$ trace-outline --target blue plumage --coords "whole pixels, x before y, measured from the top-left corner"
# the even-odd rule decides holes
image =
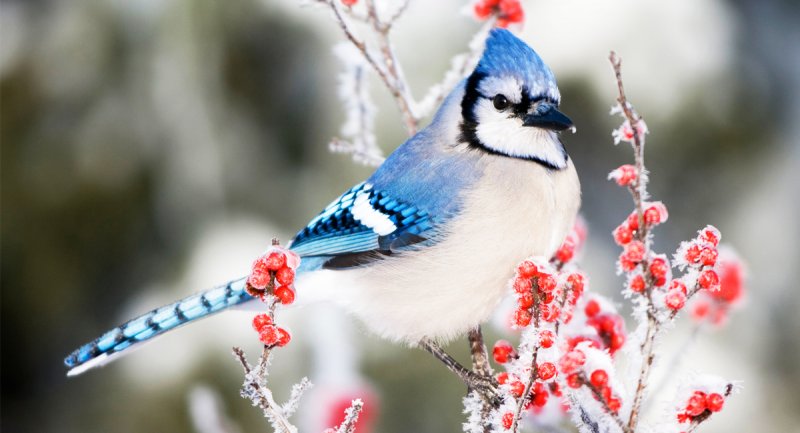
[[[357,299],[345,300],[361,312],[371,328],[393,339],[406,339],[454,335],[484,319],[499,294],[487,296],[486,288],[501,288],[508,277],[504,272],[525,256],[512,256],[505,262],[487,267],[482,248],[501,237],[514,254],[528,254],[551,247],[532,243],[531,239],[551,239],[550,230],[564,226],[560,219],[574,218],[579,194],[569,187],[574,171],[556,134],[572,125],[568,118],[556,110],[560,96],[552,73],[533,50],[506,30],[491,30],[484,53],[474,72],[450,93],[429,125],[396,149],[372,175],[337,198],[296,235],[289,247],[303,258],[298,271],[298,290],[304,290],[299,281],[304,276],[324,275],[337,280],[329,288],[362,286]],[[245,290],[244,278],[151,311],[118,327],[74,351],[64,362],[73,375],[101,364],[134,345],[193,321],[253,299]],[[526,203],[517,198],[540,186],[568,190],[567,204],[552,210],[552,221],[529,221],[504,209],[512,203]],[[529,175],[537,175],[536,167],[547,170],[551,180],[531,182]],[[473,285],[478,289],[469,296],[458,296]],[[446,310],[451,316],[427,320]],[[425,298],[435,291],[437,303]],[[542,229],[549,234],[541,237],[533,231]],[[523,213],[538,206],[520,206]],[[393,259],[386,267],[375,263]],[[542,205],[556,207],[556,199]],[[479,215],[470,222],[464,215]],[[321,268],[338,271],[316,273]],[[485,271],[472,273],[481,266]]]
[[[145,341],[197,319],[208,316],[232,306],[253,299],[246,292],[244,288],[245,279],[238,279],[205,292],[193,295],[171,304],[161,307],[127,322],[109,331],[97,339],[77,349],[64,360],[65,365],[71,369],[70,374],[78,374],[83,371],[79,367],[92,360],[107,358],[128,348],[134,344]]]

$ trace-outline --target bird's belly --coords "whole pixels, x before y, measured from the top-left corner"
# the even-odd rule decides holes
[[[531,255],[551,256],[573,224],[579,203],[579,187],[571,163],[566,172],[549,173],[542,169],[530,174],[530,164],[521,175],[510,176],[507,170],[492,174],[489,167],[486,175],[495,178],[485,179],[469,195],[464,207],[466,211],[450,222],[448,232],[433,246],[396,255],[366,267],[344,271],[323,271],[330,275],[324,280],[339,287],[327,289],[337,293],[338,300],[365,322],[371,330],[386,338],[414,343],[425,337],[446,341],[458,336],[487,319],[507,289],[517,264]]]

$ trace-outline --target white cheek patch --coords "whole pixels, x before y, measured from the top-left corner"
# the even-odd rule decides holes
[[[362,224],[370,228],[376,233],[381,236],[387,235],[395,231],[397,227],[395,225],[388,216],[373,208],[369,201],[369,190],[372,188],[365,188],[363,191],[359,192],[355,199],[351,212],[354,218]]]
[[[522,83],[513,77],[504,77],[500,78],[491,76],[481,80],[478,89],[481,94],[490,98],[498,94],[502,94],[510,101],[515,104],[521,103]]]
[[[478,123],[476,130],[476,136],[483,146],[489,149],[511,157],[539,160],[558,169],[564,169],[567,164],[567,156],[562,145],[554,132],[535,127],[523,126],[523,120],[517,117],[509,117],[510,113],[506,111],[501,112],[495,109],[489,100],[482,100],[475,106],[475,113]]]

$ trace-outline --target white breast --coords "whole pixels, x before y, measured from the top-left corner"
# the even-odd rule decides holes
[[[363,269],[340,271],[320,271],[301,276],[297,281],[299,291],[326,292],[363,320],[368,328],[386,338],[414,343],[425,337],[448,341],[487,319],[507,289],[516,264],[531,255],[551,256],[574,223],[580,200],[580,189],[577,175],[571,161],[563,171],[549,171],[537,163],[504,157],[487,156],[486,172],[473,191],[468,192],[463,214],[451,222],[441,241],[430,247],[394,256]]]

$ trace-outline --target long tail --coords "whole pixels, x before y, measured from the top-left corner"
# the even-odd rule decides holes
[[[95,340],[80,347],[67,357],[64,362],[69,369],[68,376],[78,375],[88,370],[105,364],[118,356],[123,352],[136,345],[195,320],[203,318],[233,306],[253,299],[245,290],[245,277],[204,292],[193,295],[168,305],[153,310],[107,332]]]

